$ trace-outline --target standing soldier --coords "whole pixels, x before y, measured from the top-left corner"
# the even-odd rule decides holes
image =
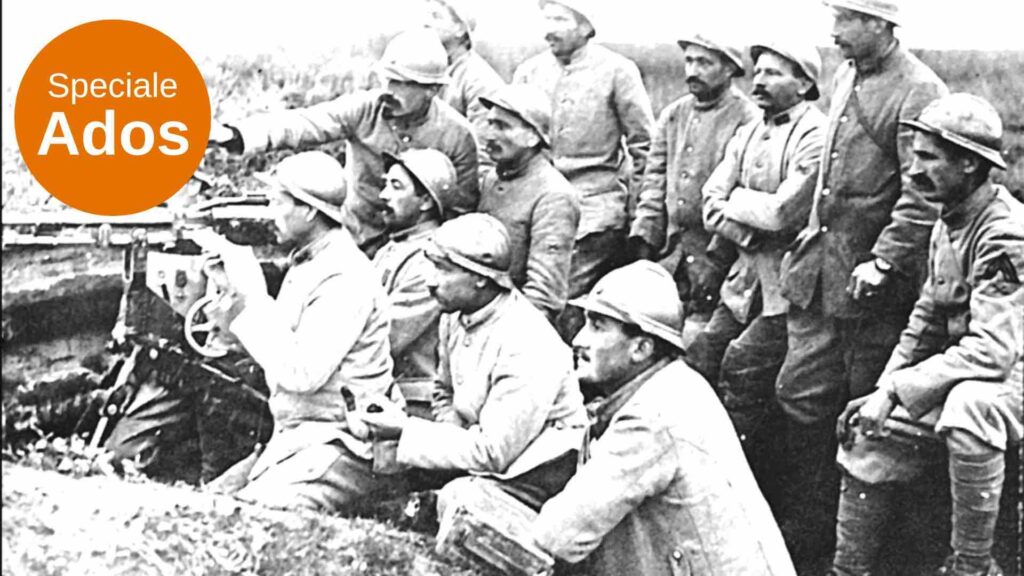
[[[428,25],[437,32],[447,54],[449,82],[441,89],[440,98],[469,120],[473,126],[478,139],[485,124],[486,111],[478,98],[492,96],[506,84],[493,68],[473,47],[472,33],[476,24],[469,5],[463,0],[427,0],[430,17]],[[481,160],[486,159],[481,152]]]
[[[577,297],[588,292],[597,279],[623,263],[631,199],[638,192],[650,148],[654,112],[635,63],[603,47],[589,44],[596,32],[582,1],[576,0],[539,0],[547,30],[546,39],[551,49],[526,61],[515,72],[513,82],[539,86],[550,97],[552,120],[550,141],[554,166],[573,184],[581,198],[581,214],[572,261],[568,296]],[[568,335],[578,329],[583,320],[577,312],[560,319],[563,334]],[[627,178],[624,172],[628,155],[633,173]]]
[[[482,175],[480,212],[492,215],[504,224],[510,236],[512,257],[510,275],[514,284],[553,322],[564,308],[567,300],[572,250],[580,217],[579,201],[573,187],[552,164],[545,151],[549,146],[550,116],[548,99],[540,90],[532,86],[514,85],[505,88],[493,97],[480,99],[488,111],[481,146],[496,164],[496,168],[486,168]]]
[[[817,83],[820,58],[814,46],[792,47],[776,43],[751,46],[750,52],[754,62],[752,96],[764,113],[763,119],[742,127],[729,143],[725,156],[704,185],[704,219],[707,230],[736,244],[739,256],[721,290],[721,301],[711,319],[687,350],[689,363],[719,390],[753,469],[771,504],[776,505],[771,481],[778,475],[767,468],[778,461],[771,452],[779,443],[774,433],[778,411],[773,409],[775,380],[786,354],[786,302],[780,294],[779,266],[785,247],[806,222],[817,177],[825,122],[824,114],[809,102],[819,98]]]
[[[608,273],[587,297],[571,302],[585,310],[585,324],[572,343],[577,357],[576,373],[581,382],[599,389],[607,396],[597,407],[583,464],[567,486],[543,507],[531,530],[539,545],[567,562],[584,562],[585,573],[597,576],[668,576],[673,574],[787,576],[795,574],[778,527],[754,480],[724,409],[707,382],[680,359],[683,317],[674,282],[665,268],[643,260]]]
[[[238,153],[285,146],[294,147],[343,139],[347,141],[347,153],[354,193],[347,195],[345,207],[345,225],[352,233],[361,249],[371,256],[385,241],[379,194],[383,185],[383,152],[395,154],[411,148],[435,148],[453,160],[458,176],[458,194],[453,197],[451,212],[462,213],[475,210],[478,200],[477,148],[469,121],[435,97],[447,81],[445,52],[435,33],[425,28],[398,33],[389,43],[379,63],[380,72],[385,80],[385,91],[362,91],[306,108],[253,116],[240,121],[234,126],[214,125],[210,141]]]
[[[374,255],[373,264],[381,275],[391,308],[390,345],[394,364],[394,375],[397,382],[433,381],[436,377],[437,351],[437,328],[441,313],[440,307],[430,293],[428,283],[433,269],[424,252],[433,234],[446,215],[446,206],[456,187],[456,172],[450,160],[441,152],[431,149],[412,149],[395,156],[385,152],[385,185],[380,197],[385,204],[383,219],[389,231],[389,241]]]
[[[731,260],[729,256],[708,249],[712,236],[703,225],[701,188],[725,154],[727,144],[739,127],[755,119],[758,114],[756,106],[732,84],[732,79],[745,74],[740,51],[713,40],[697,36],[677,41],[684,54],[686,81],[690,93],[670,104],[661,112],[655,131],[654,140],[630,233],[631,252],[634,258],[663,259],[663,263],[675,277],[680,296],[690,312],[700,312],[705,318],[710,314]]]
[[[1001,150],[1002,123],[990,103],[969,94],[953,94],[929,105],[917,120],[900,122],[915,131],[912,146],[913,160],[908,172],[911,186],[943,209],[931,235],[927,283],[873,393],[850,403],[839,422],[839,434],[845,441],[838,459],[845,472],[839,506],[834,572],[842,576],[871,574],[896,494],[894,488],[921,480],[922,456],[934,453],[899,437],[907,423],[938,434],[947,449],[952,505],[952,555],[938,573],[953,576],[1002,575],[991,554],[1005,471],[1005,450],[1022,441],[1022,387],[1024,383],[1024,208],[1002,187],[988,182],[990,168],[1007,169]]]
[[[897,4],[888,0],[828,0],[834,19],[832,35],[846,61],[836,71],[818,183],[809,221],[782,262],[783,294],[791,305],[787,316],[788,352],[776,384],[778,399],[787,418],[787,449],[792,477],[787,483],[794,496],[794,508],[785,514],[782,527],[797,560],[828,551],[833,526],[838,478],[832,462],[836,447],[833,422],[847,400],[863,395],[875,384],[898,338],[922,284],[929,231],[938,211],[918,190],[900,184],[909,177],[911,130],[898,121],[915,119],[927,103],[948,92],[944,84],[932,71],[898,43],[893,31],[899,20]]]

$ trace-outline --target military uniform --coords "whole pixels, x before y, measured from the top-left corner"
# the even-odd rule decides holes
[[[383,151],[395,154],[414,148],[434,148],[449,156],[456,169],[458,194],[454,195],[450,208],[453,213],[463,213],[475,210],[478,202],[478,153],[475,138],[469,122],[444,102],[435,99],[420,117],[396,119],[389,117],[381,101],[382,91],[369,91],[340,97],[308,108],[256,115],[238,122],[235,126],[241,134],[245,152],[285,146],[294,147],[343,139],[347,141],[347,161],[351,179],[351,192],[345,199],[345,225],[353,234],[360,247],[371,254],[383,243],[384,225],[380,212],[382,205],[378,195],[383,185]]]
[[[431,219],[409,229],[391,234],[390,239],[374,256],[373,263],[381,278],[390,306],[390,349],[394,364],[394,376],[396,380],[411,379],[435,379],[437,372],[437,328],[441,313],[439,305],[430,293],[427,283],[433,268],[424,254],[424,250],[438,224]]]
[[[550,51],[539,54],[524,62],[515,72],[513,82],[531,84],[541,88],[551,99],[552,127],[550,134],[552,162],[576,189],[580,197],[581,212],[572,263],[569,293],[571,298],[586,293],[600,276],[621,264],[628,221],[629,193],[638,191],[650,148],[653,113],[637,67],[633,62],[601,46],[588,44],[575,52],[567,65],[562,65]],[[631,175],[624,174],[627,153],[631,164]]]
[[[345,385],[353,394],[359,407],[386,396],[392,383],[385,294],[369,261],[358,249],[348,231],[338,227],[295,256],[276,299],[247,300],[244,308],[229,328],[264,370],[271,393],[269,403],[274,419],[274,435],[256,460],[244,461],[224,474],[223,486],[241,478],[242,488],[235,493],[240,499],[256,501],[272,507],[335,509],[347,506],[381,489],[370,469],[371,445],[349,431],[341,388]]]
[[[877,386],[899,397],[899,404],[890,417],[897,427],[901,421],[942,434],[955,430],[964,430],[1000,452],[1021,441],[1024,370],[1024,286],[1024,207],[1001,186],[984,184],[953,209],[943,213],[931,236],[928,280]],[[855,528],[867,520],[864,504],[884,508],[891,492],[884,487],[921,481],[921,473],[944,456],[939,440],[926,434],[914,439],[895,433],[884,439],[869,439],[860,434],[838,452],[838,462],[861,488],[867,502],[841,509],[836,567],[844,574],[859,574],[869,569],[878,545],[871,545],[871,535],[859,533]],[[989,504],[998,512],[998,499],[988,496]],[[859,522],[847,524],[848,517]],[[972,465],[980,469],[980,460]]]
[[[704,186],[704,218],[708,229],[736,244],[739,255],[722,287],[720,303],[706,326],[687,349],[690,364],[718,388],[762,488],[776,475],[765,468],[779,461],[769,453],[779,444],[776,435],[767,431],[774,426],[774,384],[786,353],[786,312],[789,305],[780,294],[779,267],[783,252],[808,215],[823,142],[824,115],[808,102],[800,102],[790,109],[742,127],[729,144],[725,156]]]
[[[458,470],[503,480],[512,480],[578,449],[588,424],[577,381],[573,375],[571,353],[537,309],[521,294],[514,290],[501,294],[481,309],[471,314],[458,313],[443,315],[439,331],[440,337],[438,379],[434,400],[434,421],[411,418],[399,440],[397,456],[399,462],[420,468]]]
[[[511,241],[512,259],[510,274],[513,282],[533,304],[553,321],[563,309],[568,298],[570,262],[580,215],[579,200],[573,187],[551,164],[546,154],[541,153],[534,156],[523,166],[514,171],[490,168],[484,171],[481,187],[480,212],[492,215],[505,225]]]
[[[684,300],[689,297],[690,282],[687,272],[689,266],[712,266],[707,251],[712,235],[705,229],[702,217],[702,188],[715,168],[725,155],[727,144],[741,126],[759,117],[759,111],[750,99],[734,87],[729,87],[714,101],[700,102],[692,95],[686,95],[670,104],[662,111],[655,129],[653,142],[630,234],[643,239],[664,257],[664,263],[674,274]]]
[[[588,574],[613,576],[638,575],[711,574],[790,575],[795,574],[779,530],[751,474],[725,412],[709,385],[681,361],[662,359],[619,389],[599,407],[588,459],[560,493],[546,503],[533,527],[538,544],[569,563],[583,561]]]

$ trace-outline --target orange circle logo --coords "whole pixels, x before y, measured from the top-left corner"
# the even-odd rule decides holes
[[[139,23],[120,20],[102,20],[82,24],[65,32],[47,44],[29,65],[18,91],[15,106],[15,129],[20,152],[32,174],[47,191],[69,206],[98,215],[121,215],[139,212],[161,204],[184,186],[202,161],[210,129],[211,115],[209,98],[203,77],[194,62],[176,42],[163,33]]]

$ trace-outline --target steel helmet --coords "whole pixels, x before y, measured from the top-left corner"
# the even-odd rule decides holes
[[[513,114],[521,119],[537,133],[545,146],[550,147],[551,111],[550,99],[537,87],[525,84],[511,84],[503,87],[492,96],[481,96],[479,99],[483,106],[488,109],[497,106]]]
[[[750,56],[755,63],[762,52],[769,51],[779,55],[794,64],[814,84],[805,96],[805,99],[810,101],[817,100],[820,96],[818,85],[821,66],[821,58],[816,48],[811,44],[790,44],[776,40],[755,44],[750,47]]]
[[[389,42],[378,64],[378,68],[383,76],[390,79],[429,85],[439,85],[448,83],[447,68],[447,54],[435,32],[425,27],[402,31]]]
[[[569,9],[577,15],[579,20],[590,27],[596,34],[596,29],[591,18],[592,14],[591,11],[593,4],[584,0],[539,0],[538,5],[542,10],[548,4],[553,3],[561,5]]]
[[[457,173],[451,160],[443,153],[435,149],[411,149],[395,154],[384,151],[383,156],[385,171],[396,163],[405,168],[408,172],[427,192],[438,207],[438,211],[442,219],[446,217],[446,207],[454,204],[454,196],[457,192]]]
[[[269,173],[260,173],[254,174],[258,179],[273,187],[279,186],[298,200],[313,207],[338,223],[342,223],[342,207],[347,194],[347,182],[345,170],[335,158],[321,151],[307,151],[285,158]]]
[[[898,3],[884,0],[823,0],[823,3],[828,6],[841,8],[858,12],[885,20],[897,26],[902,25],[902,20]]]
[[[641,260],[611,271],[598,281],[590,293],[582,298],[571,300],[568,304],[630,324],[635,325],[648,334],[662,339],[682,350],[683,311],[675,283],[665,268],[656,263],[645,260]]]
[[[444,259],[471,272],[490,279],[503,288],[510,290],[514,287],[509,274],[511,262],[511,253],[510,240],[504,225],[492,216],[481,213],[470,213],[445,222],[434,233],[433,242],[425,251],[427,257],[436,260]]]
[[[705,36],[697,34],[676,41],[681,49],[685,50],[688,45],[695,45],[717,53],[736,66],[732,76],[737,77],[745,75],[744,65],[741,51],[735,47]]]
[[[938,99],[926,106],[916,120],[901,121],[901,123],[918,130],[933,134],[951,143],[976,154],[996,166],[1005,170],[1007,165],[1001,153],[1003,128],[999,114],[989,102],[979,97],[965,93],[954,93]]]

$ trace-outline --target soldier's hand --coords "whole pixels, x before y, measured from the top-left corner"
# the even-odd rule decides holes
[[[213,262],[219,260],[223,268],[223,275],[218,271],[213,276],[216,282],[226,282],[227,286],[223,287],[246,298],[266,297],[268,293],[265,278],[260,265],[251,247],[234,244],[222,236],[208,229],[202,229],[194,233],[193,239],[203,250],[214,258]]]
[[[859,419],[859,427],[868,439],[885,437],[889,434],[884,425],[886,420],[897,405],[887,389],[878,389],[871,393],[858,411]]]
[[[849,402],[837,420],[836,427],[836,435],[840,444],[846,445],[853,440],[853,428],[858,425],[859,417],[858,413],[860,409],[868,399],[868,396],[858,398],[854,399]]]
[[[878,269],[873,260],[859,264],[854,270],[851,275],[847,290],[854,300],[861,301],[873,298],[878,295],[889,279],[889,275]]]
[[[398,406],[390,402],[373,403],[364,411],[357,412],[356,416],[366,424],[372,437],[380,440],[396,439],[400,437],[409,419],[408,415]]]
[[[633,236],[627,239],[627,253],[630,261],[647,260],[653,260],[657,252],[653,246],[647,242],[643,237]]]
[[[704,258],[688,256],[685,261],[686,271],[690,286],[688,302],[689,307],[695,310],[710,310],[719,292],[727,271],[722,269],[709,258]]]

